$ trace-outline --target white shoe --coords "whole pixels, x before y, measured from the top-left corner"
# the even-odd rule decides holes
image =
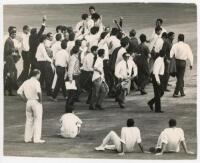
[[[98,151],[104,151],[106,149],[102,146],[98,146],[100,147],[95,147],[95,150]]]
[[[34,143],[41,143],[41,144],[46,142],[44,141],[46,140],[37,140],[39,141],[34,141]]]
[[[31,143],[33,141],[29,140],[31,141],[23,141],[26,143]]]

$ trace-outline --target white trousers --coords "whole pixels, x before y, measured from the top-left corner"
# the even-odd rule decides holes
[[[36,100],[28,100],[26,104],[26,118],[25,131],[25,135],[24,139],[27,143],[27,141],[32,141],[32,139],[33,137],[33,141],[36,142],[40,140],[41,139],[42,121],[42,117],[43,111],[42,104],[41,104]]]
[[[113,131],[110,131],[106,137],[104,139],[102,143],[102,146],[105,147],[110,141],[114,144],[117,151],[120,152],[121,152],[121,141],[119,140],[121,140],[119,136]]]

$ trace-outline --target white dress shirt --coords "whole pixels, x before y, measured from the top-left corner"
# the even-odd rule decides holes
[[[155,52],[158,53],[159,53],[163,46],[164,41],[163,40],[160,36],[156,41],[154,45],[155,49]]]
[[[53,53],[53,57],[54,59],[56,54],[60,49],[61,51],[61,41],[57,41],[52,45],[51,49]]]
[[[133,60],[129,58],[130,59],[126,62],[124,59],[118,63],[115,69],[115,75],[117,78],[126,79],[132,76],[133,77],[137,76],[138,71],[137,68],[137,67]],[[133,71],[133,76],[132,74]]]
[[[189,45],[181,41],[180,41],[176,43],[172,46],[170,53],[170,58],[172,58],[175,54],[175,58],[181,60],[185,60],[189,59],[191,66],[193,66],[193,56],[192,51]]]
[[[164,58],[159,56],[155,61],[153,67],[153,73],[155,76],[157,83],[160,83],[160,80],[159,75],[164,75],[164,71],[165,67],[164,62]]]
[[[112,54],[113,52],[116,48],[121,46],[120,41],[116,36],[110,36],[107,41],[108,46],[109,50],[109,54]]]
[[[75,41],[68,41],[67,44],[67,51],[70,55],[72,49],[75,45]]]
[[[141,143],[142,139],[141,141],[140,131],[138,127],[123,127],[121,131],[121,139],[124,143],[125,141],[125,152],[132,152],[134,151],[134,147],[136,143]]]
[[[93,67],[94,55],[93,53],[88,53],[84,59],[83,64],[83,70],[86,71],[93,71]]]
[[[39,99],[38,94],[39,93],[41,93],[41,88],[40,83],[35,77],[31,77],[31,78],[25,81],[20,87],[17,91],[17,94],[21,95],[24,94],[27,99],[30,100],[37,100]]]
[[[108,46],[104,39],[102,40],[98,43],[98,49],[104,49],[105,53],[104,56],[104,60],[109,60],[109,53]]]
[[[127,52],[125,48],[123,47],[121,48],[120,49],[118,52],[115,65],[115,68],[117,64],[122,60],[123,60],[123,55],[126,51]]]
[[[72,113],[67,113],[63,115],[60,120],[61,125],[60,132],[61,130],[61,135],[66,138],[73,138],[77,136],[79,130],[77,129],[80,128],[82,123],[81,119]]]
[[[58,51],[55,56],[55,65],[58,66],[65,67],[66,68],[68,64],[69,60],[69,53],[64,49],[62,49]]]
[[[27,50],[28,52],[30,48],[29,43],[29,38],[30,34],[28,34],[22,33],[22,50],[27,52]]]
[[[104,76],[103,63],[103,59],[99,57],[97,57],[97,59],[94,65],[94,73],[93,74],[92,81],[97,80],[95,79],[102,78],[100,79],[104,80]],[[98,69],[101,73],[101,74],[97,71],[95,71],[95,69]]]
[[[162,148],[162,143],[164,143],[168,146],[166,146],[166,151],[177,152],[179,152],[180,148],[179,146],[180,146],[181,141],[184,141],[185,140],[184,136],[184,132],[181,128],[177,128],[176,127],[172,128],[167,128],[162,131],[158,139],[158,142],[156,148]]]
[[[36,56],[37,61],[45,61],[52,62],[51,58],[49,57],[45,48],[45,47],[44,43],[40,43],[37,49]]]

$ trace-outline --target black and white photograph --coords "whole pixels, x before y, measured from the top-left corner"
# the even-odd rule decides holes
[[[29,3],[2,3],[2,30],[1,67],[2,77],[1,82],[2,104],[1,108],[2,116],[2,149],[4,157],[53,158],[129,160],[198,160],[198,116],[197,111],[198,91],[197,87],[198,59],[197,55],[198,43],[198,3],[194,1],[173,1],[130,1],[98,1],[94,2],[86,1],[78,3],[63,1],[63,3],[53,2],[38,3],[33,0]]]

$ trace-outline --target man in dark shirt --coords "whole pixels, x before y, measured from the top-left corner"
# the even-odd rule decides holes
[[[43,18],[43,23],[38,33],[37,34],[37,30],[36,28],[32,28],[31,31],[31,33],[29,39],[30,50],[31,62],[31,73],[37,66],[37,61],[35,57],[38,45],[39,45],[39,40],[41,37],[45,29],[45,23],[46,19]]]
[[[8,28],[9,36],[6,41],[4,45],[4,88],[5,94],[7,90],[8,91],[8,95],[11,96],[13,96],[13,92],[12,91],[14,87],[15,84],[16,86],[17,70],[15,64],[14,56],[16,55],[17,51],[15,48],[13,39],[17,38],[16,37],[16,27],[12,26],[11,26]]]
[[[174,39],[174,34],[175,36],[174,32],[170,32],[167,34],[167,38],[165,40],[164,38],[163,48],[162,48],[164,51],[165,55],[164,60],[165,66],[165,70],[163,79],[164,81],[163,80],[164,84],[164,91],[170,91],[167,88],[170,75],[169,72],[170,56],[170,51],[172,47],[172,43]]]

